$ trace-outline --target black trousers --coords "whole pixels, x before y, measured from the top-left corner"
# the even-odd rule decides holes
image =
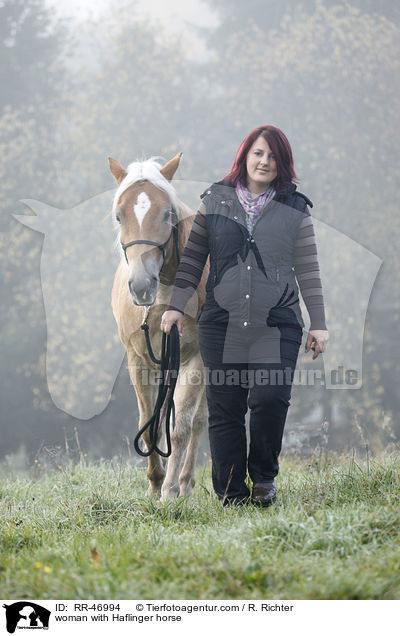
[[[271,482],[278,473],[279,467],[278,461],[287,413],[290,402],[292,382],[302,336],[302,328],[293,317],[294,313],[288,309],[282,308],[274,313],[279,331],[275,328],[275,342],[271,342],[271,329],[233,329],[224,323],[199,322],[199,346],[206,372],[206,389],[209,413],[209,437],[212,462],[212,477],[214,489],[218,497],[224,501],[245,499],[250,495],[245,480],[248,472],[252,483]],[[250,442],[248,458],[245,422],[245,414],[250,407]],[[275,357],[278,349],[279,360]],[[280,339],[276,343],[276,333]]]

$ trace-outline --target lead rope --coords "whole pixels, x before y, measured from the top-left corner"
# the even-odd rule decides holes
[[[137,453],[143,457],[148,457],[151,453],[155,452],[164,457],[169,457],[171,453],[170,420],[171,412],[173,429],[175,428],[175,410],[173,398],[175,388],[179,371],[180,359],[180,346],[178,329],[175,323],[172,327],[169,335],[163,333],[161,350],[160,373],[161,375],[157,398],[153,414],[143,427],[138,432],[134,441],[134,447]],[[165,422],[167,452],[164,451],[157,445],[157,441],[161,423],[160,415],[164,405],[166,403]],[[139,446],[139,441],[141,437],[148,428],[149,430],[149,446],[147,451],[142,450]]]
[[[172,413],[172,425],[175,429],[175,409],[173,397],[178,376],[180,363],[180,343],[178,330],[176,324],[173,325],[169,335],[163,332],[162,339],[160,360],[155,357],[151,344],[149,333],[148,317],[150,306],[145,307],[141,328],[144,332],[148,352],[151,359],[155,364],[160,364],[160,381],[157,398],[153,414],[143,427],[139,430],[134,440],[134,448],[140,456],[147,457],[154,452],[164,457],[169,457],[171,453],[170,418]],[[161,421],[161,412],[165,412],[165,423],[167,452],[161,450],[157,444]],[[147,429],[149,429],[149,447],[146,452],[139,447],[139,440]],[[180,261],[177,243],[177,229],[175,225],[173,229],[174,234],[177,262],[178,266]]]
[[[143,320],[141,325],[141,329],[144,330],[145,339],[148,352],[152,361],[157,364],[161,364],[161,360],[157,359],[154,354],[151,344],[149,333],[149,326],[147,322],[148,314],[149,314],[150,306],[145,307]]]

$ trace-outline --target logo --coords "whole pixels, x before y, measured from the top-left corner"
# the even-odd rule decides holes
[[[99,194],[67,210],[57,209],[39,201],[27,200],[22,201],[35,212],[36,216],[14,215],[17,220],[26,226],[45,235],[42,252],[40,270],[47,329],[46,372],[49,392],[55,405],[60,409],[78,419],[86,420],[98,415],[107,407],[125,352],[117,332],[110,301],[114,277],[122,253],[115,248],[115,224],[110,213],[115,189]],[[356,389],[361,388],[364,328],[369,301],[375,280],[383,260],[339,231],[313,217],[317,241],[328,327],[333,333],[321,363],[324,367],[325,389]],[[229,313],[229,323],[224,350],[224,362],[241,362],[244,354],[232,330],[237,325],[242,303],[253,302],[265,328],[264,343],[255,352],[256,360],[280,361],[280,328],[274,324],[276,308],[267,307],[267,298],[263,287],[245,295],[238,284],[240,270],[252,267],[249,254],[242,254],[218,278],[214,287],[215,301]],[[279,311],[291,319],[295,316],[293,309],[294,281],[285,293],[285,276],[278,272],[266,282],[266,289],[275,293]],[[202,182],[173,180],[179,197],[194,210],[198,207],[198,194],[208,185]],[[252,252],[259,271],[262,259],[264,237],[260,238]],[[196,316],[198,300],[195,293],[184,310],[188,315]],[[303,299],[299,298],[303,316],[308,319]],[[242,361],[248,361],[247,350]],[[168,295],[166,285],[162,297]],[[228,214],[225,208],[219,213]]]
[[[9,605],[5,604],[3,606],[6,611],[6,626],[8,633],[14,633],[16,629],[48,629],[49,619],[51,612],[47,609],[39,605],[29,601],[19,601]]]

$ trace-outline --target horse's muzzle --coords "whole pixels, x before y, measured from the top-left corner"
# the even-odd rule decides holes
[[[155,278],[152,278],[148,281],[142,282],[131,280],[129,282],[129,288],[132,299],[134,304],[139,306],[146,305],[152,305],[155,300],[158,288],[159,281]]]

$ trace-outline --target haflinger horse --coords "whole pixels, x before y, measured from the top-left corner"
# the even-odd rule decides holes
[[[143,426],[153,414],[158,388],[155,378],[160,369],[150,358],[141,324],[147,318],[151,345],[155,355],[159,359],[162,344],[161,317],[169,304],[177,267],[177,251],[181,255],[186,244],[194,218],[192,210],[178,198],[171,181],[178,167],[182,153],[178,153],[162,167],[154,158],[145,161],[132,163],[125,170],[115,159],[109,158],[109,168],[118,185],[114,200],[112,213],[119,231],[117,241],[121,251],[121,259],[115,275],[112,293],[112,307],[121,340],[126,349],[130,376],[136,392],[140,416],[139,429]],[[196,293],[186,307],[180,343],[180,369],[175,389],[175,426],[171,434],[171,454],[165,466],[165,460],[153,451],[148,458],[149,495],[161,496],[161,500],[191,494],[194,484],[194,473],[200,436],[208,416],[203,377],[204,369],[198,346],[197,318],[205,298],[205,285],[208,274],[208,261]],[[143,436],[146,447],[150,448],[148,429]],[[173,233],[173,223],[178,229]]]

